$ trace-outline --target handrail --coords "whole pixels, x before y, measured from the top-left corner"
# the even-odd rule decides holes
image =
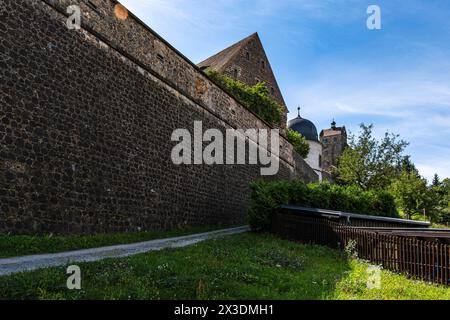
[[[420,221],[388,217],[376,216],[338,211],[325,209],[314,208],[310,208],[298,206],[290,205],[281,205],[280,208],[285,209],[296,211],[306,211],[312,213],[316,213],[322,215],[329,215],[337,217],[341,217],[365,220],[372,220],[379,221],[400,223],[412,225],[421,225],[425,227],[432,224],[428,221]]]

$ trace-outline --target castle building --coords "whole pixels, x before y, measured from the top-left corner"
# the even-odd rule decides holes
[[[342,154],[347,145],[347,134],[345,126],[341,127],[336,127],[336,123],[334,120],[331,124],[331,128],[322,130],[320,134],[320,141],[323,147],[323,154],[322,169],[327,172],[331,172],[333,168],[337,165],[337,160]]]
[[[288,128],[292,129],[300,134],[305,137],[309,144],[310,148],[309,154],[305,160],[310,167],[318,174],[320,182],[323,180],[322,170],[323,172],[322,163],[322,156],[323,150],[322,143],[319,141],[316,126],[311,121],[300,116],[300,108],[298,108],[298,116],[288,122]]]
[[[238,42],[198,64],[199,67],[204,70],[210,68],[246,84],[252,86],[260,82],[264,82],[267,84],[271,97],[281,105],[283,109],[282,126],[286,126],[288,109],[287,108],[269,61],[257,32],[248,37]]]
[[[197,65],[204,70],[210,68],[248,85],[252,86],[260,82],[265,82],[269,89],[271,97],[281,105],[283,109],[282,127],[284,128],[287,122],[287,117],[288,109],[285,102],[266,54],[258,33],[255,33],[210,57]],[[317,129],[312,121],[302,118],[299,111],[298,116],[288,122],[288,127],[298,132],[307,139],[310,147],[310,152],[305,160],[310,167],[319,175],[319,179],[322,180],[325,174],[328,177],[332,167],[336,165],[338,157],[341,155],[347,143],[347,136],[345,127],[336,127],[336,123],[333,121],[331,128],[322,130],[319,137]]]

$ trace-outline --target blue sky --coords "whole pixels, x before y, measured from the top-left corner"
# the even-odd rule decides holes
[[[398,134],[411,143],[407,150],[422,174],[430,180],[436,171],[441,177],[450,177],[450,1],[443,0],[228,0],[121,0],[124,5],[195,63],[199,62],[256,31],[259,33],[290,111],[289,118],[295,117],[297,106],[302,106],[302,116],[313,121],[320,130],[328,127],[334,117],[339,125],[344,125],[352,132],[356,133],[361,122],[374,124],[376,133],[379,137],[387,130]],[[367,7],[372,4],[380,6],[382,13],[382,30],[367,30]]]

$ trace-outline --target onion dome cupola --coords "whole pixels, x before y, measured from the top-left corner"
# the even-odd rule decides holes
[[[313,141],[318,141],[318,135],[316,126],[309,120],[305,119],[300,116],[300,106],[298,109],[298,117],[293,119],[288,122],[288,127],[293,130],[299,133],[303,136],[308,140]]]

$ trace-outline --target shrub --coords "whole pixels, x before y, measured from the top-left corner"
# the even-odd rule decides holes
[[[259,83],[253,86],[249,86],[241,82],[220,73],[211,69],[206,70],[206,74],[220,86],[234,97],[247,108],[252,111],[264,120],[271,125],[280,125],[282,118],[282,107],[274,100],[270,97],[268,88],[265,83]]]
[[[285,204],[299,205],[299,206],[342,211],[370,215],[394,217],[398,217],[394,199],[387,191],[377,191],[373,190],[365,191],[356,186],[342,186],[328,182],[314,183],[306,185],[301,181],[277,181],[271,182],[260,180],[251,184],[251,201],[249,211],[249,223],[253,230],[261,230],[265,231],[270,229],[272,215],[279,206]]]
[[[305,138],[302,135],[295,131],[289,128],[287,128],[286,132],[288,141],[293,145],[294,149],[297,153],[304,158],[306,158],[307,157],[310,150],[310,148],[309,144]]]

